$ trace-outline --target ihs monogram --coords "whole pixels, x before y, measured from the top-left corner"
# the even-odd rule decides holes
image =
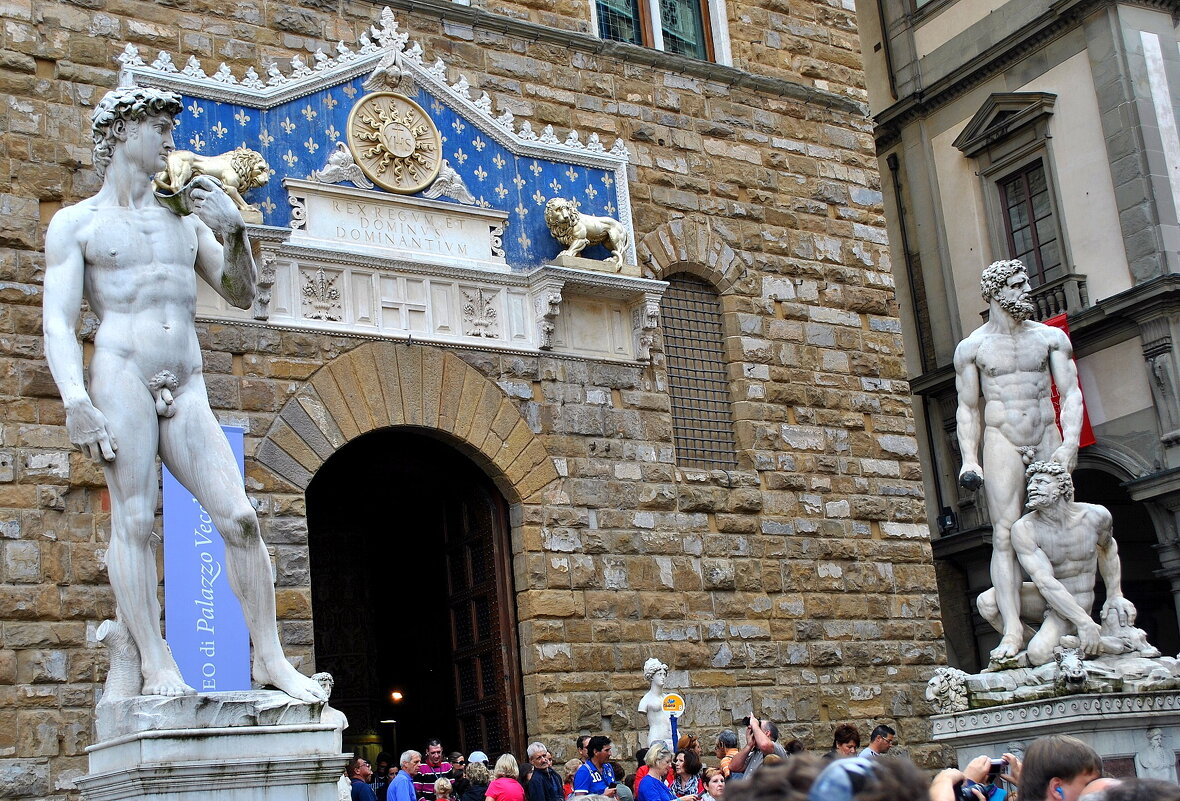
[[[406,97],[388,92],[380,92],[364,96],[351,111],[348,123],[348,143],[356,161],[366,175],[379,186],[396,193],[410,194],[420,191],[435,179],[441,167],[441,137],[433,122],[422,108]]]

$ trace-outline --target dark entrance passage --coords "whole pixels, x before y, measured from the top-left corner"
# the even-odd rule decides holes
[[[1114,536],[1117,543],[1122,569],[1121,578],[1124,595],[1135,605],[1138,614],[1136,625],[1145,631],[1149,642],[1166,654],[1175,653],[1180,646],[1175,606],[1169,582],[1155,574],[1162,567],[1155,547],[1159,541],[1149,514],[1142,503],[1134,502],[1115,476],[1100,470],[1080,467],[1072,474],[1076,500],[1105,506],[1112,512]],[[1099,575],[1096,580],[1096,594],[1094,611],[1096,618],[1106,597],[1104,581]]]
[[[456,449],[437,439],[404,429],[387,429],[364,435],[340,449],[320,468],[306,492],[316,665],[337,679],[331,704],[348,715],[345,750],[380,737],[381,747],[395,755],[408,748],[423,751],[427,738],[438,736],[447,751],[522,752],[525,743],[506,504],[487,476]]]

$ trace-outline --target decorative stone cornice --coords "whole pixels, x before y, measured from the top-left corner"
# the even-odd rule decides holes
[[[1030,739],[1040,735],[1042,729],[1060,728],[1063,723],[1072,723],[1087,730],[1116,729],[1126,725],[1118,716],[1130,714],[1156,716],[1180,723],[1180,693],[1173,691],[1159,691],[1128,694],[1084,694],[1046,701],[1034,701],[951,714],[933,715],[931,719],[933,740],[937,742],[953,738],[958,746],[969,744],[964,738],[985,741],[1008,735],[1018,727],[1023,737]]]
[[[990,144],[1053,111],[1056,99],[1056,94],[1041,92],[1020,92],[1016,93],[994,93],[989,97],[952,144],[969,157],[973,157]],[[1000,112],[1010,113],[1000,123],[994,122]]]
[[[149,65],[134,44],[127,44],[119,58],[121,86],[146,84],[223,102],[267,110],[317,91],[326,85],[342,83],[372,71],[387,58],[396,55],[399,66],[425,87],[449,101],[469,119],[482,121],[481,129],[513,153],[600,168],[615,170],[620,182],[620,201],[625,197],[626,165],[630,154],[622,140],[617,138],[608,150],[595,132],[585,138],[573,129],[561,138],[549,124],[538,133],[527,120],[517,125],[510,110],[495,114],[491,97],[486,91],[473,100],[467,76],[460,74],[451,82],[447,65],[440,57],[427,65],[423,47],[402,30],[388,6],[380,14],[380,24],[361,34],[352,48],[340,41],[333,57],[319,50],[305,58],[296,55],[287,74],[274,62],[260,69],[269,77],[264,81],[252,66],[239,78],[224,62],[212,76],[205,73],[197,59],[190,56],[184,69],[177,68],[171,55],[163,50]]]
[[[900,139],[902,129],[913,120],[918,119],[949,103],[1046,44],[1062,36],[1082,24],[1088,16],[1101,7],[1125,4],[1175,12],[1175,0],[1130,0],[1128,4],[1117,0],[1061,0],[1033,24],[1024,27],[964,63],[944,77],[904,97],[875,116],[876,126],[875,133],[878,152],[883,152]]]
[[[791,81],[759,75],[734,67],[623,42],[603,39],[591,34],[565,30],[495,14],[450,0],[386,0],[388,6],[444,21],[469,25],[476,29],[516,37],[525,41],[558,45],[570,50],[613,58],[623,62],[643,65],[758,93],[791,99],[810,105],[819,105],[835,111],[858,116],[868,116],[868,105],[848,97]]]

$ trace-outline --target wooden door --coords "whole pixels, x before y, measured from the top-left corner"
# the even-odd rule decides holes
[[[498,495],[482,482],[471,482],[469,490],[447,504],[444,527],[444,543],[452,637],[453,679],[461,750],[466,753],[479,749],[491,755],[522,751],[524,737],[515,700],[521,696],[517,654],[510,653],[510,644],[515,642],[514,600],[509,591],[512,576],[504,506]]]

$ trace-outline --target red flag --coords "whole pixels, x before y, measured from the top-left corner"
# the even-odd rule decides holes
[[[1083,396],[1083,404],[1082,425],[1080,435],[1079,447],[1085,447],[1096,442],[1088,416]],[[1069,331],[1067,319],[1067,314],[1063,313],[1044,321],[1044,324],[1061,329],[1069,337]],[[1055,411],[1059,431],[1061,430],[1060,419],[1060,398],[1057,388],[1054,382],[1051,396]]]

